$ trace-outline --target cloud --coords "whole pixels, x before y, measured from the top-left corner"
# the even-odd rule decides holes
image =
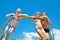
[[[58,29],[53,29],[54,35],[55,40],[60,40],[60,30]]]
[[[40,37],[39,36],[36,32],[23,32],[25,38],[29,38],[31,40],[36,40]],[[60,30],[58,29],[53,29],[54,35],[55,40],[60,40]],[[51,35],[52,35],[52,34],[51,33]]]
[[[25,37],[30,39],[31,40],[36,40],[38,36],[39,38],[39,35],[35,32],[24,32],[22,33],[26,36]]]

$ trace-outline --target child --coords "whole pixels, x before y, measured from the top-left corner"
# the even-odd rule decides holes
[[[51,21],[49,19],[46,14],[46,12],[43,12],[42,17],[46,19],[42,20],[42,26],[46,33],[48,39],[46,40],[50,40],[49,31],[48,27],[48,23],[50,23],[50,25],[52,25]]]
[[[8,30],[7,37],[6,35],[6,33],[2,39],[3,40],[5,40],[6,37],[6,39],[7,40],[8,40],[9,35],[11,34],[16,27],[17,24],[20,19],[27,16],[26,14],[21,14],[21,9],[19,7],[16,11],[16,14],[8,14],[7,17],[12,16],[13,18],[11,22],[9,30],[8,29],[8,25],[7,27],[6,25],[5,32]]]

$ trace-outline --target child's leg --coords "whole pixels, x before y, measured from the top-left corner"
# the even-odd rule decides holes
[[[42,24],[41,26],[41,22],[36,22],[36,28],[37,32],[39,35],[39,37],[40,35],[42,39],[45,40],[47,39],[44,34],[46,34],[44,30],[43,29]],[[44,33],[43,34],[43,32],[44,32]]]
[[[8,33],[12,33],[14,29],[14,27],[10,27],[10,28],[8,32]]]
[[[7,25],[5,29],[5,32],[8,30],[9,26]]]
[[[2,40],[5,40],[6,36],[6,32],[8,31],[9,26],[7,25],[5,29],[4,34],[2,38]]]
[[[15,29],[12,27],[10,27],[6,37],[6,40],[8,40],[8,38],[13,31]]]
[[[45,29],[41,29],[41,30],[43,34],[47,39],[48,40],[49,38],[49,34],[48,34],[43,30]]]
[[[40,29],[36,29],[37,32],[40,37],[44,40],[46,40],[46,38],[43,34]]]
[[[46,35],[48,39],[46,40],[50,40],[50,36],[49,33],[46,33]]]

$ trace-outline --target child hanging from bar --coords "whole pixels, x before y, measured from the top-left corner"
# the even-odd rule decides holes
[[[42,16],[40,16],[46,19],[42,20],[41,24],[42,22],[42,26],[44,30],[45,31],[48,38],[47,40],[50,40],[49,31],[48,26],[48,22],[51,26],[52,24],[52,23],[48,17],[46,13],[47,12],[43,12]]]
[[[5,32],[8,30],[7,36],[6,37],[6,33],[2,39],[3,40],[8,40],[9,35],[11,34],[16,27],[17,24],[20,19],[25,17],[29,15],[25,14],[21,14],[21,9],[19,7],[16,11],[16,14],[9,14],[5,16],[9,17],[12,16],[13,18],[11,24],[9,26],[7,25],[5,29]],[[9,28],[9,30],[7,29]],[[10,26],[10,29],[9,27]]]

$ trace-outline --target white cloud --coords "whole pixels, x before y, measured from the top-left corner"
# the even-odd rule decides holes
[[[55,40],[60,40],[60,30],[58,29],[53,29],[54,35]]]
[[[40,37],[39,36],[36,32],[23,32],[23,33],[25,37],[26,38],[30,38],[30,40],[37,40],[35,39]],[[53,29],[54,35],[55,40],[60,40],[60,30],[58,29]]]
[[[24,34],[26,38],[30,38],[30,40],[36,40],[37,36],[38,37],[40,36],[35,32],[23,32],[23,34]]]

